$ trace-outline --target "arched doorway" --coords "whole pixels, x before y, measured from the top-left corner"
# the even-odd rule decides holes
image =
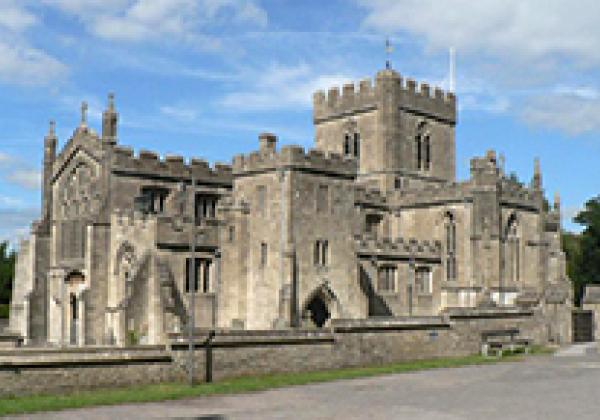
[[[78,271],[70,273],[65,279],[65,283],[67,288],[68,298],[68,305],[65,309],[65,317],[68,321],[68,325],[69,343],[76,346],[79,342],[80,322],[80,306],[81,304],[79,295],[81,286],[84,283],[85,279],[82,273]]]
[[[79,304],[77,296],[71,292],[69,301],[70,303],[70,323],[69,321],[70,328],[70,345],[76,345],[78,341],[78,336],[77,332],[78,328],[78,318]]]
[[[311,326],[321,328],[326,325],[331,318],[339,317],[339,303],[336,296],[329,286],[329,282],[325,281],[310,294],[304,304],[302,313],[302,317],[306,326],[309,327]]]
[[[309,317],[313,324],[319,328],[323,327],[327,321],[331,316],[331,314],[326,304],[322,298],[320,294],[316,294],[308,303],[305,311],[307,316]]]

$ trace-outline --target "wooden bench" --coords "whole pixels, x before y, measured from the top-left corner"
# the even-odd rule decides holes
[[[502,357],[503,353],[507,351],[512,353],[521,352],[528,354],[531,346],[531,340],[519,336],[520,332],[519,329],[513,329],[503,329],[483,331],[481,334],[481,354],[484,356],[488,356],[492,353],[499,357]]]

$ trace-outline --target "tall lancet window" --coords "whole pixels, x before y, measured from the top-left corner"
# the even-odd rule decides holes
[[[514,282],[518,282],[520,279],[520,247],[519,226],[516,217],[512,216],[510,219],[507,226],[506,245],[506,273],[508,279]]]
[[[422,146],[424,150],[423,149],[424,159],[424,170],[430,170],[431,164],[431,146],[430,137],[428,133],[424,135],[424,137]]]
[[[426,122],[423,121],[419,123],[416,130],[414,146],[415,148],[415,166],[416,170],[431,170],[431,138],[429,133],[426,129]]]
[[[445,222],[446,250],[445,256],[446,262],[446,281],[453,281],[457,279],[456,256],[456,223],[453,213],[448,212],[445,217]]]
[[[354,157],[358,160],[360,160],[360,133],[356,132],[354,134],[354,142],[353,147]]]
[[[422,157],[421,153],[422,149],[422,138],[420,133],[417,133],[415,140],[416,163],[416,169],[421,171],[422,167]]]
[[[349,134],[345,134],[344,141],[343,150],[344,148],[344,156],[350,156],[351,154],[350,136]]]

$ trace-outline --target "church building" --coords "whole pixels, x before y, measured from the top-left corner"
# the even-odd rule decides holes
[[[454,308],[511,307],[547,308],[569,304],[570,290],[561,243],[560,202],[557,194],[552,205],[545,198],[539,161],[535,161],[533,179],[526,185],[505,173],[504,160],[491,151],[470,161],[470,178],[459,182],[455,176],[457,107],[455,94],[404,78],[388,67],[371,79],[313,94],[314,149],[306,151],[300,146],[278,146],[275,134],[259,134],[257,151],[210,166],[205,160],[133,150],[120,144],[114,98],[109,96],[99,135],[88,123],[84,106],[80,125],[59,151],[53,122],[44,141],[42,211],[27,237],[20,245],[10,315],[10,330],[20,334],[28,344],[89,345],[164,344],[172,333],[183,332],[192,318],[199,328],[263,330],[291,328],[326,328],[337,320],[377,318],[439,316]]]

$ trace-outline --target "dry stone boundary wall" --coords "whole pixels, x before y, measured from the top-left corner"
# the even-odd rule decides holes
[[[508,314],[452,315],[440,318],[345,321],[337,321],[332,328],[323,330],[233,331],[217,331],[211,345],[213,379],[217,381],[247,375],[310,371],[385,364],[413,360],[472,355],[479,352],[481,331],[502,328],[519,328],[523,336],[533,339],[536,344],[547,343],[546,327],[541,314],[528,311],[516,311]],[[0,398],[36,394],[52,394],[73,391],[179,381],[186,380],[187,343],[172,336],[173,342],[169,347],[157,346],[143,346],[131,348],[109,348],[33,349],[25,348],[0,351]],[[206,336],[199,334],[197,338],[196,371],[198,383],[204,381],[206,370]]]

